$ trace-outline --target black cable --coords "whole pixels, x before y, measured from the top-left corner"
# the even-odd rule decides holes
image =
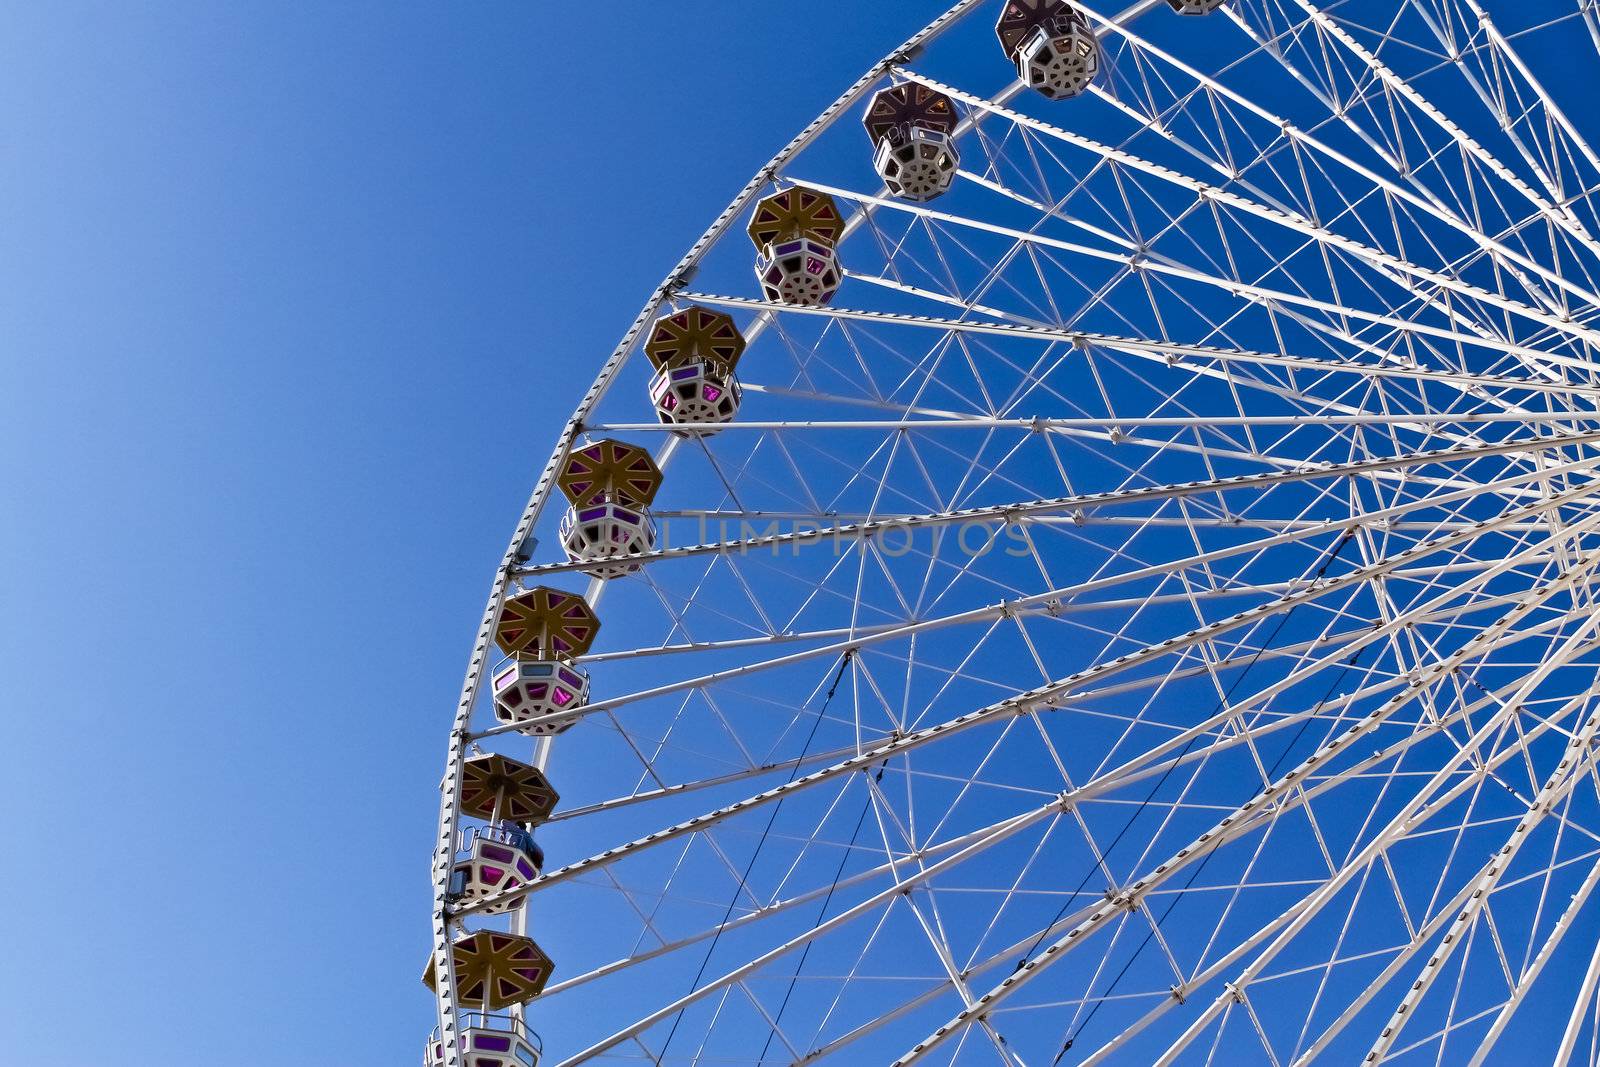
[[[869,790],[848,845],[828,889],[813,927],[821,924],[831,904],[831,900],[853,849],[858,839],[871,805],[871,794]],[[763,1062],[795,987],[798,978],[803,969],[814,941],[807,940],[794,972],[791,976],[783,999],[773,1021],[773,1027],[769,1033],[757,1063]],[[888,759],[878,766],[873,781],[881,782]]]
[[[722,933],[742,892],[786,798],[780,798],[772,807],[767,823],[760,836],[748,863],[737,884],[728,905],[689,989],[692,993],[699,985]],[[794,781],[808,752],[827,709],[841,682],[845,670],[854,654],[854,648],[844,653],[834,679],[814,720],[801,752],[792,769],[788,781]],[[655,1058],[658,1064],[663,1059],[687,1008],[686,1004],[675,1014],[671,1028],[659,1054]]]

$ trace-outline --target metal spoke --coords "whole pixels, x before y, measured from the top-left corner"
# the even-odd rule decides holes
[[[430,975],[440,1025],[427,1062],[463,1067],[465,1031],[489,1025],[541,1031],[548,1063],[980,1063],[1489,1062],[1510,1050],[1539,1063],[1593,1059],[1600,1046],[1600,957],[1582,946],[1600,876],[1600,165],[1580,88],[1600,64],[1600,9],[1561,0],[1221,0],[1143,0],[1117,10],[1076,2],[1007,55],[994,28],[1006,0],[961,0],[872,67],[752,177],[655,290],[564,424],[493,579],[451,722],[435,840]],[[532,939],[557,965],[547,984],[488,1016],[463,999],[459,941],[486,932]],[[467,785],[491,754],[537,768],[562,797],[534,820],[495,827]],[[601,625],[580,642],[520,636],[532,610],[579,596]],[[1098,71],[1056,101],[1035,90],[1045,58],[1066,47]],[[539,862],[514,880],[471,847],[498,834]],[[930,107],[920,125],[861,125],[871,107]],[[670,348],[674,329],[720,322],[716,349]],[[923,197],[896,168],[936,161]]]

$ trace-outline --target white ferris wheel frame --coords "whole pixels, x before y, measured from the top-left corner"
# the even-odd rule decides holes
[[[471,717],[489,664],[496,620],[512,581],[580,569],[572,563],[527,564],[527,544],[552,492],[556,476],[582,432],[663,433],[657,422],[588,424],[644,329],[671,298],[757,314],[751,339],[773,320],[764,301],[695,291],[691,287],[700,260],[779,176],[853,205],[846,234],[878,212],[902,212],[1026,245],[1115,262],[1188,282],[1223,285],[1222,281],[1130,247],[1120,253],[783,174],[785,167],[887,76],[932,87],[969,108],[959,133],[985,118],[1000,119],[1176,186],[1298,237],[1365,261],[1380,276],[1455,294],[1526,322],[1529,326],[1600,349],[1600,332],[1566,313],[1566,307],[1530,305],[1352,239],[1281,205],[1268,203],[1194,178],[1006,106],[1024,85],[984,98],[918,73],[908,65],[920,51],[986,0],[961,0],[867,71],[754,175],[651,294],[566,423],[532,493],[493,579],[450,730],[433,866],[432,959],[437,976],[438,1020],[446,1065],[458,1064],[459,1015],[451,940],[458,921],[886,758],[1004,716],[1018,715],[1092,686],[1115,686],[1114,678],[1151,659],[1419,563],[1427,556],[1495,529],[1516,530],[1535,522],[1554,505],[1592,496],[1587,483],[1556,492],[1554,476],[1600,468],[1600,455],[1555,466],[1531,465],[1496,486],[1527,489],[1526,501],[1491,520],[1462,521],[1453,529],[1434,520],[1426,529],[1447,533],[1334,578],[1283,583],[1279,598],[1108,663],[864,750],[811,753],[793,765],[806,773],[740,801],[544,874],[535,885],[468,905],[446,899],[460,826],[460,780],[471,741],[507,732],[508,725],[472,732]],[[1588,370],[1579,358],[1474,332],[1469,322],[1452,319],[1450,327],[1339,306],[1289,291],[1226,281],[1232,295],[1499,352],[1527,378],[1507,374],[1452,372],[1395,359],[1375,349],[1362,375],[1443,383],[1462,391],[1513,385],[1519,390],[1586,396],[1592,410],[1528,411],[1525,407],[1472,413],[1373,412],[1331,404],[1319,417],[1331,425],[1407,427],[1509,424],[1539,428],[1538,446],[1600,445],[1600,431],[1567,431],[1581,414],[1600,415],[1600,381],[1572,381],[1558,370]],[[1310,766],[1370,735],[1387,713],[1372,712],[1222,820],[1212,830],[1100,904],[1077,908],[1039,934],[1048,944],[991,987],[965,991],[968,1006],[895,1062],[913,1064],[972,1026],[988,1029],[987,1016],[1058,958],[1183,868],[1313,794],[1329,790],[1390,751],[1375,754],[1309,790],[1300,783]],[[1343,475],[1375,474],[1439,462],[1530,453],[1530,439],[1489,442],[1458,438],[1446,448],[1344,463],[1283,463],[1277,471],[892,518],[843,516],[833,527],[656,550],[650,558],[669,558],[1023,514],[1068,518],[1105,503],[1162,499]],[[687,1003],[740,980],[766,961],[849,921],[965,858],[1110,789],[1204,757],[1211,749],[1190,752],[1184,745],[1241,711],[1235,704],[1130,761],[1024,814],[940,843],[914,871],[894,871],[892,863],[850,877],[857,884],[889,872],[893,884],[811,930],[670,1003],[566,1062],[600,1053],[680,1010]],[[950,318],[833,307],[783,307],[785,313],[1006,337],[1029,337],[1095,347],[1168,366],[1268,365],[1328,374],[1351,368],[1315,358],[1158,341],[1050,326],[993,307],[964,303],[900,284],[909,294],[953,305]],[[1460,219],[1448,206],[1370,169],[1289,121],[1145,41],[1142,45],[1209,90],[1267,121],[1280,122],[1286,134],[1477,245],[1483,255],[1589,307],[1600,307],[1600,295]],[[1563,201],[1559,182],[1525,149],[1522,160],[1541,177],[1538,188],[1518,176],[1309,0],[1291,1],[1370,69],[1372,77],[1433,121],[1533,210],[1535,215],[1600,257],[1600,241]],[[1248,1010],[1247,985],[1348,880],[1366,868],[1355,861],[1343,867],[1322,890],[1264,925],[1189,983],[1193,990],[1208,984],[1257,948],[1261,950],[1199,1014],[1159,1062],[1171,1063],[1219,1014],[1241,1004]],[[1567,527],[1560,546],[1572,555],[1563,576],[1522,599],[1502,598],[1506,611],[1497,623],[1435,663],[1418,666],[1419,678],[1396,680],[1390,713],[1429,678],[1447,674],[1554,597],[1586,588],[1600,555],[1580,549],[1579,534],[1600,531],[1600,516]],[[767,430],[902,429],[908,426],[979,431],[1005,426],[1115,435],[1133,429],[1185,426],[1188,417],[878,419],[807,423],[736,421],[723,429],[732,433]],[[1306,1063],[1330,1042],[1384,984],[1447,926],[1464,930],[1510,864],[1497,858],[1418,931],[1385,971],[1296,1061]],[[795,656],[809,659],[851,653],[875,642],[981,619],[1058,609],[1066,589],[1055,589],[928,621],[833,635],[834,640]],[[1530,805],[1511,842],[1552,812],[1581,776],[1594,773],[1600,713],[1591,715],[1569,741],[1572,764],[1553,774]],[[1600,861],[1590,871],[1493,1023],[1492,1037],[1499,1036],[1600,878]],[[1454,767],[1440,767],[1435,784],[1366,845],[1361,856],[1369,863],[1427,808],[1439,808],[1468,787],[1444,785]],[[1337,654],[1390,638],[1414,619],[1449,610],[1462,587],[1452,587],[1333,647]],[[1351,537],[1364,522],[1405,523],[1412,510],[1468,499],[1477,491],[1470,485],[1416,503],[1366,511],[1341,522],[1328,521],[1315,528]],[[1448,951],[1425,965],[1371,1054],[1380,1060],[1399,1039],[1406,1008],[1426,992],[1443,968]],[[702,685],[768,664],[698,676],[644,692],[595,701],[571,712],[573,720],[641,697]],[[1177,990],[1137,1024],[1097,1048],[1083,1063],[1103,1063],[1192,990]],[[1582,1010],[1600,985],[1600,949],[1584,978],[1559,1053],[1569,1057],[1579,1037]],[[1100,33],[1128,36],[1135,21],[1164,0],[1143,0],[1110,17],[1085,9]],[[1600,159],[1551,97],[1540,101],[1569,143],[1599,172]],[[1600,617],[1565,638],[1563,648],[1573,658],[1600,644]],[[1487,564],[1468,584],[1484,586],[1524,560],[1526,552]],[[1286,528],[1235,551],[1256,551],[1306,536],[1306,523]],[[1469,713],[1507,695],[1501,690],[1449,711],[1433,729],[1465,721]],[[665,469],[682,440],[664,433],[655,459]],[[1016,954],[999,953],[961,977],[970,981]],[[1293,415],[1238,416],[1241,426],[1293,421]],[[1551,660],[1522,683],[1521,693],[1569,660]],[[1579,0],[1585,21],[1600,40],[1593,0]],[[1474,0],[1459,0],[1496,35],[1492,18]],[[548,761],[551,737],[536,741],[535,764]],[[1479,736],[1504,725],[1502,712],[1476,727]],[[598,604],[606,582],[591,580],[587,597]],[[1323,670],[1326,660],[1307,659],[1299,674]],[[784,902],[785,908],[814,899],[814,890]],[[1276,731],[1297,724],[1290,715],[1267,728]],[[921,997],[894,1010],[896,1016],[920,1007]],[[974,310],[986,312],[994,322],[961,317]],[[1472,1062],[1481,1064],[1494,1043],[1490,1039]],[[813,1052],[814,1057],[840,1048],[839,1042]]]

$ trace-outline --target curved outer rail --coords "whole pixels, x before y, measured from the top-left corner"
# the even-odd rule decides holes
[[[458,1007],[446,895],[454,854],[454,842],[460,815],[459,795],[472,709],[485,671],[493,630],[522,547],[542,513],[556,475],[590,411],[606,394],[645,325],[653,319],[662,301],[683,284],[707,249],[716,242],[788,160],[806,147],[907,55],[932,41],[983,1],[961,0],[876,63],[756,173],[652,293],[569,418],[519,520],[494,577],[469,660],[450,734],[433,861],[432,957],[435,970],[437,1015],[445,1067],[460,1067]],[[548,744],[540,744],[538,763],[544,764]],[[1144,9],[1150,0],[1142,0],[1128,14]]]

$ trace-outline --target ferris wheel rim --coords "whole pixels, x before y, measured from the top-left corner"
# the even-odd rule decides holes
[[[737,217],[746,208],[782,165],[832,124],[882,76],[896,60],[923,46],[985,0],[959,0],[872,66],[755,173],[656,287],[605,362],[566,423],[520,517],[491,584],[452,726],[433,865],[433,930],[431,962],[440,978],[435,1000],[438,1030],[444,1051],[444,1067],[456,1067],[459,1056],[455,1017],[459,1009],[454,1000],[455,977],[447,892],[459,820],[457,797],[470,715],[486,673],[490,636],[514,568],[533,527],[548,500],[558,468],[583,429],[583,420],[608,390],[647,323]],[[1138,0],[1137,8],[1145,8],[1158,0]]]
[[[580,434],[590,429],[584,422],[606,393],[638,339],[641,330],[666,301],[677,295],[715,299],[711,294],[688,294],[681,291],[701,258],[727,230],[734,219],[790,159],[835,122],[843,112],[887,73],[900,73],[898,61],[904,52],[926,42],[938,26],[942,28],[983,1],[963,0],[869,70],[761,170],[732,201],[657,288],[608,360],[568,421],[524,511],[498,573],[485,612],[452,738],[454,743],[468,741],[463,724],[472,707],[487,668],[484,654],[495,613],[511,582],[542,571],[518,569],[520,551],[547,501],[554,473]],[[449,973],[451,964],[447,923],[436,928],[434,961]],[[447,824],[441,815],[441,851],[454,835],[454,818]],[[442,896],[442,885],[436,877],[436,921],[447,913]],[[1123,15],[1132,15],[1155,6],[1161,0],[1142,0]],[[458,769],[465,752],[458,748],[453,750],[450,767]],[[445,1030],[444,996],[439,997],[441,1030]],[[491,728],[470,737],[492,736],[505,728]]]

